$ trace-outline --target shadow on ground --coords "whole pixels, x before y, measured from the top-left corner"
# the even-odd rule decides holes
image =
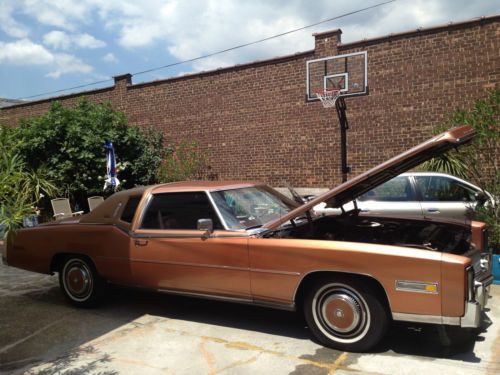
[[[309,339],[310,335],[301,317],[294,313],[251,306],[169,295],[123,288],[111,287],[105,303],[97,309],[77,309],[70,306],[63,298],[56,284],[42,290],[28,291],[22,294],[2,296],[0,302],[0,372],[18,373],[42,362],[50,362],[58,372],[40,372],[44,373],[73,374],[63,370],[80,356],[79,350],[92,350],[86,343],[136,319],[146,314],[169,319],[175,319],[235,328],[300,339]],[[387,355],[412,355],[427,358],[447,358],[474,363],[480,361],[474,354],[475,343],[484,338],[468,330],[446,328],[450,343],[445,343],[436,326],[414,325],[395,323],[386,337],[372,352]],[[334,361],[341,354],[337,351],[321,347],[309,360]],[[350,353],[349,362],[354,363],[360,355]],[[97,355],[95,361],[107,361],[105,357]]]

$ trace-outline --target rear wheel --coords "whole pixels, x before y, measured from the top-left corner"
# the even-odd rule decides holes
[[[322,344],[336,349],[350,351],[365,351],[377,344],[384,335],[387,329],[389,321],[387,309],[377,290],[364,282],[354,278],[345,278],[339,279],[324,279],[316,283],[304,301],[304,314],[308,325],[312,333]]]
[[[67,299],[73,304],[79,307],[92,307],[99,303],[103,295],[104,289],[104,282],[100,277],[91,261],[86,258],[77,256],[69,256],[64,260],[62,268],[59,272],[59,281],[61,290]]]

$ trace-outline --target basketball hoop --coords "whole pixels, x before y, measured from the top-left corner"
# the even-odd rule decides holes
[[[320,99],[322,103],[323,107],[328,108],[335,107],[335,105],[337,100],[340,96],[342,94],[341,89],[332,89],[328,90],[319,90],[315,92],[316,97]]]

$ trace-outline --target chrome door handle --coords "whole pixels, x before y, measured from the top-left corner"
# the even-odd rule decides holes
[[[148,240],[142,240],[136,239],[134,242],[135,246],[146,246],[148,244]]]

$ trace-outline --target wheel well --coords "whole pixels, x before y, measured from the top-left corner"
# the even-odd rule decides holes
[[[66,259],[71,256],[76,256],[84,258],[87,260],[95,267],[95,265],[93,261],[90,257],[83,254],[77,253],[62,252],[60,253],[56,253],[52,258],[50,266],[50,271],[51,273],[58,272],[61,270],[64,264],[65,259]]]
[[[390,304],[385,290],[381,283],[373,277],[365,275],[331,271],[316,271],[308,274],[302,279],[296,292],[294,300],[297,310],[302,310],[303,302],[308,292],[316,282],[327,277],[333,278],[337,277],[350,278],[361,280],[365,283],[369,283],[375,290],[378,295],[384,303],[389,313],[390,313]]]

